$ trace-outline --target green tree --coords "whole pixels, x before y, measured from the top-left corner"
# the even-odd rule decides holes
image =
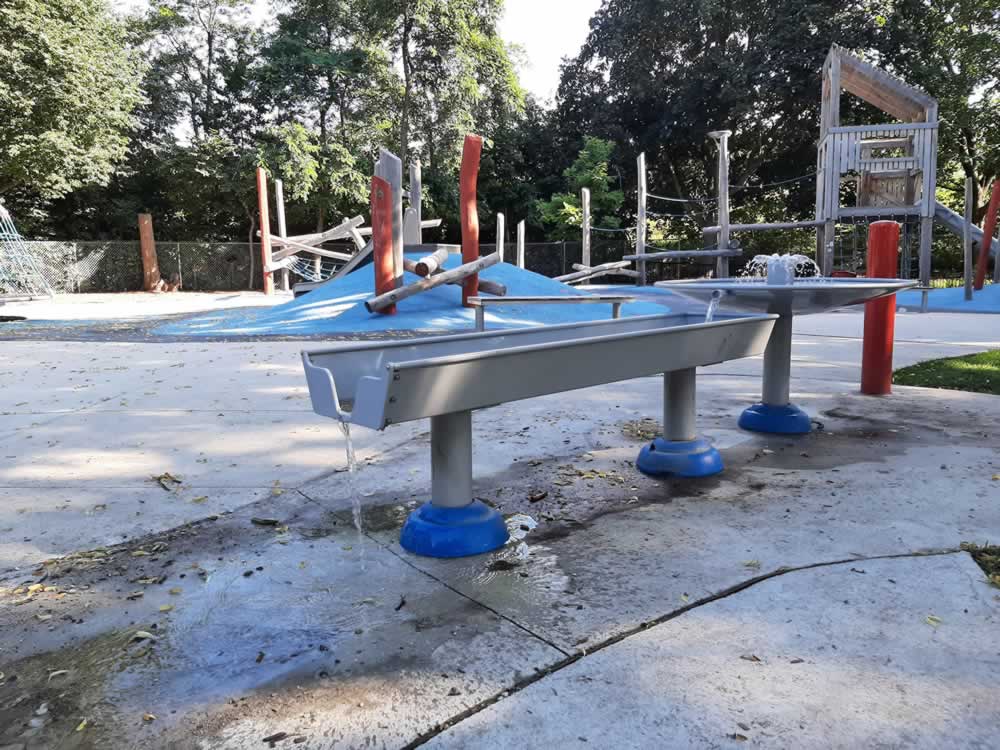
[[[591,225],[612,228],[620,227],[620,221],[617,215],[624,201],[624,193],[619,189],[615,189],[616,180],[608,175],[608,164],[615,146],[610,142],[593,137],[585,137],[584,146],[571,166],[564,171],[566,192],[554,194],[548,201],[538,201],[536,205],[542,223],[549,228],[550,239],[567,239],[571,236],[576,236],[582,224],[582,211],[580,201],[580,189],[589,188],[591,195]]]
[[[125,156],[134,109],[140,101],[141,62],[136,54],[126,47],[124,27],[111,16],[105,0],[11,0],[0,5],[0,130],[0,195],[16,189],[47,199],[60,197],[82,186],[107,183],[116,164]]]

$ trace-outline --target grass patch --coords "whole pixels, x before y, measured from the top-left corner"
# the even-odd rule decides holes
[[[1000,587],[1000,546],[990,545],[978,545],[971,543],[962,543],[961,548],[970,553],[973,558],[983,570],[991,583],[995,586]]]
[[[1000,395],[1000,349],[965,356],[931,360],[894,371],[893,382],[902,385],[949,389]]]

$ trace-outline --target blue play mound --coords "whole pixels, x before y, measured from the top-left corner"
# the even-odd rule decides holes
[[[338,280],[330,282],[294,300],[268,308],[242,308],[201,314],[159,326],[153,333],[161,335],[194,336],[246,336],[372,333],[391,331],[437,332],[467,332],[474,328],[475,310],[461,307],[461,286],[444,285],[398,302],[396,315],[369,313],[363,302],[374,295],[374,273],[369,264]],[[595,304],[573,305],[546,304],[542,305],[515,305],[489,308],[486,313],[487,328],[492,330],[595,320],[610,318],[610,305]],[[510,296],[587,296],[585,292],[549,278],[502,262],[484,271],[480,277],[505,284]],[[637,301],[623,306],[622,316],[662,314],[668,310],[661,304]],[[452,254],[445,265],[448,269],[461,264],[460,255]],[[420,278],[406,272],[405,284]]]
[[[964,288],[960,287],[932,290],[928,292],[928,311],[933,312],[999,313],[1000,313],[1000,284],[991,284],[986,286],[981,290],[974,292],[973,300],[967,302],[964,298]],[[921,301],[921,291],[911,290],[897,294],[897,307],[915,311],[920,309]]]

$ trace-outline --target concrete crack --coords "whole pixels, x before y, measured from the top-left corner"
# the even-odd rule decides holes
[[[739,593],[760,583],[791,573],[815,569],[876,560],[927,557],[964,553],[960,548],[944,548],[891,554],[867,556],[857,555],[847,558],[795,566],[784,566],[751,578],[636,626],[603,641],[584,651],[568,654],[566,658],[518,682],[495,695],[471,707],[429,730],[403,746],[403,750],[410,750],[421,746],[452,727],[539,681],[589,656],[645,631],[679,617],[685,613]],[[532,632],[518,623],[505,618],[526,632]],[[478,604],[482,604],[471,597],[466,597]],[[413,567],[412,563],[400,557]],[[563,649],[553,646],[563,653]],[[448,583],[440,582],[449,588]]]

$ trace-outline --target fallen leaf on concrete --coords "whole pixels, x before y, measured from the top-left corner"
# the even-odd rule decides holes
[[[144,722],[150,722],[155,721],[157,717],[153,714],[148,712],[143,714],[142,718]]]
[[[36,618],[40,621],[46,621],[51,619],[53,615],[49,614],[36,614]]]
[[[763,455],[773,455],[774,453],[773,449],[764,448],[760,450]]]
[[[406,601],[405,597],[400,596],[400,601],[396,607],[395,606],[395,611],[399,611],[406,605]]]
[[[742,734],[736,733],[727,735],[728,738],[733,740],[740,741],[748,741],[748,737]]]
[[[538,502],[545,499],[548,495],[548,491],[537,491],[529,494],[528,498],[529,502],[534,503]]]
[[[743,562],[743,566],[750,569],[759,570],[761,566],[759,560],[754,559],[748,560]]]
[[[28,586],[26,591],[30,594],[38,592],[44,590],[44,585],[40,583],[36,583]]]
[[[682,593],[680,597],[681,601],[685,603],[689,602],[689,597],[686,593]]]
[[[134,642],[146,640],[157,640],[156,636],[146,631],[142,630],[137,630],[130,639],[130,642]]]
[[[762,663],[762,661],[759,657],[754,654],[745,654],[740,656],[740,659],[755,663]]]
[[[150,556],[150,552],[140,549],[131,551],[131,557],[139,557]]]
[[[61,669],[63,670],[57,670],[52,672],[48,675],[47,682],[51,681],[53,678],[64,675],[68,674],[70,670]]]
[[[128,600],[135,600],[144,596],[144,590],[137,590],[127,595],[126,598]]]
[[[280,486],[280,480],[275,480],[273,485],[271,491],[272,496],[279,496],[283,494],[284,490]]]
[[[169,589],[168,593],[171,595],[178,595],[182,593],[183,589],[179,587],[174,587],[170,589]]]
[[[174,476],[168,472],[161,473],[163,474],[151,476],[150,481],[156,482],[166,491],[170,492],[176,489],[183,482],[180,478]]]
[[[925,617],[925,622],[935,628],[937,628],[943,621],[938,617],[932,614]]]
[[[192,498],[190,502],[194,504],[202,504],[208,500],[208,496],[197,496],[199,497]]]
[[[799,664],[804,663],[804,660],[800,658],[795,658],[790,661],[790,664]]]
[[[282,731],[263,738],[262,741],[266,743],[276,743],[288,738],[289,734]]]
[[[88,719],[82,719],[75,729],[76,732],[81,732],[87,727],[88,723]]]
[[[174,609],[173,605],[162,605],[158,608],[160,612],[168,612]]]
[[[255,525],[264,526],[278,526],[281,522],[277,519],[265,518],[253,517],[250,522]]]

